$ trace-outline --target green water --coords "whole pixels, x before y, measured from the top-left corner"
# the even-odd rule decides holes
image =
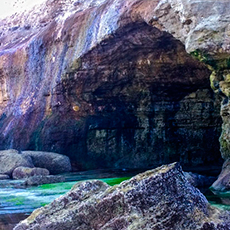
[[[59,197],[64,194],[71,189],[74,184],[80,181],[70,181],[68,182],[59,183],[53,184],[46,184],[35,187],[25,188],[13,188],[15,187],[0,188],[0,230],[12,230],[14,226],[22,220],[29,216],[31,212],[35,209],[43,206],[51,202],[55,199]],[[112,186],[130,178],[131,176],[125,177],[108,178],[100,179],[105,182]]]
[[[20,213],[24,212],[25,213],[31,213],[35,209],[45,205],[49,203],[58,197],[64,194],[72,188],[72,186],[78,181],[70,181],[72,182],[67,182],[52,184],[48,184],[22,189],[8,188],[4,188],[0,189],[0,202],[1,200],[0,209],[0,214]],[[105,182],[112,186],[120,183],[124,180],[131,178],[129,177],[123,177],[121,178],[113,178],[99,179]]]
[[[79,181],[91,179],[99,179],[107,183],[112,186],[120,183],[123,181],[128,179],[137,174],[136,172],[129,173],[127,172],[111,172],[113,173],[101,172],[97,173],[94,171],[89,172],[73,173],[65,176],[66,182],[61,183],[40,185],[41,186],[26,188],[16,188],[19,181],[13,181],[13,186],[11,181],[6,181],[0,185],[0,230],[12,230],[15,225],[19,222],[24,219],[35,209],[43,206],[51,202],[58,197],[64,194],[71,189],[74,184],[79,182]],[[206,189],[206,191],[202,191],[213,206],[226,210],[230,210],[230,193],[222,193],[217,195],[219,196],[213,194],[210,190]]]
[[[205,193],[205,195],[211,205],[213,206],[221,209],[230,211],[230,192],[215,192],[215,194],[209,190]]]

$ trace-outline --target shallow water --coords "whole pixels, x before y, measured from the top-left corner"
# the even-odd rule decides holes
[[[218,208],[230,211],[230,192],[215,192],[215,195],[212,191],[208,190],[205,194],[206,197],[211,205]]]
[[[52,184],[48,184],[42,185],[35,187],[25,188],[21,188],[20,181],[1,181],[0,186],[0,230],[12,230],[14,226],[29,215],[35,209],[45,205],[51,202],[58,197],[66,193],[76,183],[83,180],[94,179],[100,179],[109,184],[110,185],[114,185],[139,173],[141,171],[127,171],[125,170],[117,171],[95,170],[97,171],[77,172],[79,173],[64,174],[65,179],[67,182]],[[221,198],[215,195],[210,191],[207,188],[204,193],[212,205],[222,209],[230,210],[230,193],[222,194]]]
[[[72,186],[76,183],[83,180],[94,179],[100,179],[112,186],[119,183],[124,180],[136,175],[139,171],[114,171],[98,170],[96,171],[80,172],[78,173],[64,174],[65,179],[67,182],[53,184],[49,184],[41,185],[36,187],[22,188],[22,181],[13,181],[11,180],[1,181],[0,186],[0,230],[12,230],[14,226],[22,220],[29,216],[31,212],[35,209],[45,205],[51,202],[58,197],[64,194],[71,189]]]

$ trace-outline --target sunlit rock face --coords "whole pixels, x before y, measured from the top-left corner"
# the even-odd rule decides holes
[[[26,15],[16,15],[1,21],[0,54],[0,109],[1,113],[0,126],[0,148],[28,149],[58,152],[70,156],[78,169],[111,167],[124,168],[128,167],[141,168],[179,160],[184,165],[216,165],[219,161],[219,149],[218,138],[220,134],[219,97],[214,95],[210,87],[209,77],[211,72],[207,67],[187,54],[182,43],[154,22],[159,20],[156,16],[160,5],[158,1],[105,0],[103,1],[82,1],[74,2],[50,1]]]
[[[215,92],[220,94],[222,97],[221,115],[223,120],[222,132],[220,139],[221,154],[224,159],[230,158],[230,124],[229,120],[230,108],[229,102],[230,88],[230,28],[230,21],[229,12],[230,6],[229,1],[225,0],[217,1],[213,0],[207,1],[168,0],[170,1],[161,1],[154,11],[156,15],[157,21],[153,21],[152,25],[167,31],[184,43],[187,51],[206,64],[212,72],[210,78],[212,87]]]

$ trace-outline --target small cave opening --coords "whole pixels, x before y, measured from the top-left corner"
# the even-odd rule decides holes
[[[182,43],[169,34],[142,22],[135,22],[120,28],[80,59],[80,64],[75,71],[73,68],[63,82],[68,101],[71,106],[75,105],[79,108],[73,116],[79,117],[85,123],[84,127],[76,137],[78,141],[76,151],[70,146],[65,146],[65,150],[76,164],[83,168],[149,168],[168,163],[178,161],[188,170],[196,169],[201,171],[210,168],[220,168],[222,163],[218,141],[221,131],[220,98],[211,90],[209,80],[210,72],[205,65],[192,58],[185,50]]]

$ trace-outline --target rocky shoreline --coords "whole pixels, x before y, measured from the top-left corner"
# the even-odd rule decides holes
[[[179,164],[175,163],[169,165],[165,165],[153,170],[147,171],[117,185],[111,187],[101,181],[96,180],[77,183],[68,193],[53,201],[52,203],[34,211],[29,217],[17,225],[13,230],[23,230],[27,229],[34,230],[44,229],[57,230],[68,230],[72,229],[87,230],[95,229],[100,230],[118,229],[137,230],[141,229],[168,230],[176,229],[179,230],[226,230],[230,228],[230,213],[226,211],[222,211],[211,206],[201,192],[191,185],[186,178]]]
[[[52,183],[63,182],[64,178],[58,174],[66,173],[71,171],[71,165],[70,160],[67,156],[55,153],[49,152],[27,151],[22,151],[20,154],[17,150],[11,149],[8,150],[0,151],[0,180],[12,179],[17,180],[22,180],[22,182],[15,185],[20,187]]]
[[[0,21],[0,149],[14,148],[24,150],[28,149],[61,153],[65,153],[69,157],[77,170],[88,170],[102,168],[142,168],[151,168],[155,166],[177,161],[186,166],[221,166],[220,149],[218,138],[221,134],[221,97],[212,91],[209,78],[212,72],[206,65],[185,51],[192,52],[196,48],[191,37],[196,35],[196,28],[203,28],[208,34],[211,29],[202,24],[202,14],[198,9],[203,3],[195,1],[190,2],[173,0],[167,2],[159,0],[125,0],[75,1],[50,0],[27,13],[17,14]],[[209,4],[226,10],[227,6],[212,0]],[[203,18],[209,18],[210,14],[216,15],[216,12],[210,11]],[[186,11],[180,12],[180,3]],[[206,38],[202,31],[198,32]],[[191,11],[195,16],[190,15]]]
[[[98,180],[79,182],[68,192],[44,207],[35,210],[31,215],[16,226],[14,230],[141,230],[230,230],[230,213],[212,207],[202,193],[194,186],[210,185],[214,179],[190,173],[184,173],[178,162],[184,167],[220,167],[225,159],[221,173],[211,188],[215,193],[230,191],[230,56],[230,1],[202,0],[88,0],[48,0],[32,10],[0,20],[0,150],[0,180],[22,180],[22,186],[30,186],[58,182],[65,180],[59,174],[72,171],[72,165],[77,171],[104,168],[126,169],[151,168],[155,165],[164,165],[159,168],[147,171],[112,187]],[[28,149],[36,151],[24,151]]]

